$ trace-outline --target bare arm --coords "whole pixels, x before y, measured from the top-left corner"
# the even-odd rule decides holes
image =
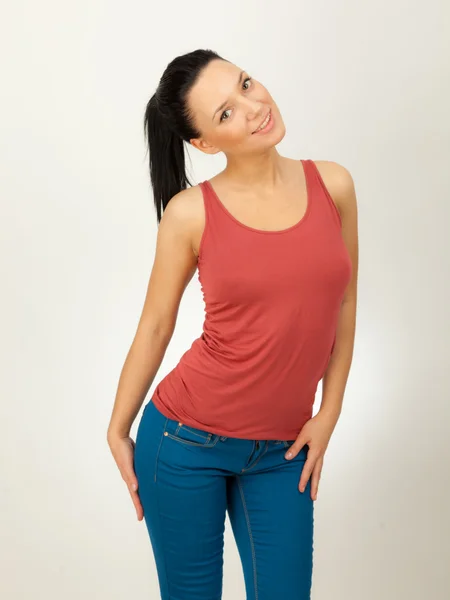
[[[180,302],[184,291],[196,270],[197,261],[192,246],[193,215],[190,210],[189,197],[192,193],[191,187],[175,195],[169,202],[162,216],[158,230],[155,255],[143,308],[132,344],[129,350],[119,378],[118,386],[107,434],[108,441],[119,438],[126,438],[160,366],[174,330]]]
[[[344,167],[336,163],[321,161],[317,165],[322,165],[321,170],[341,216],[342,224],[342,236],[349,252],[352,264],[352,277],[347,287],[341,307],[337,330],[336,340],[333,352],[325,374],[323,378],[322,397],[320,412],[328,415],[333,422],[337,422],[341,411],[345,389],[352,361],[355,335],[357,303],[358,253],[358,217],[356,193],[352,176]]]
[[[357,298],[358,248],[357,203],[353,179],[347,169],[337,163],[329,161],[314,161],[330,194],[340,214],[342,223],[342,236],[348,250],[352,265],[352,277],[346,288],[340,311],[333,351],[323,378],[321,406],[317,414],[306,422],[296,440],[285,457],[291,461],[306,443],[309,447],[306,461],[303,467],[298,488],[303,493],[311,477],[310,497],[313,501],[317,500],[318,487],[324,461],[324,455],[341,412],[345,388],[352,360],[355,333]]]

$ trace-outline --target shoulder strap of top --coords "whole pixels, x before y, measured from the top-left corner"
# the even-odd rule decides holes
[[[230,218],[234,221],[234,217],[228,213],[227,209],[222,205],[216,194],[214,189],[208,180],[204,180],[199,184],[202,190],[205,209],[205,218],[207,223],[211,226],[217,222],[218,224],[223,219],[225,214],[225,221]]]
[[[340,214],[334,201],[329,191],[326,186],[315,162],[311,159],[307,159],[304,164],[305,164],[305,171],[308,170],[310,177],[309,181],[310,185],[310,189],[319,188],[322,193],[321,195],[325,196],[326,200],[340,228],[342,224]]]
[[[218,236],[224,225],[224,221],[226,222],[226,218],[224,219],[224,213],[216,199],[214,191],[208,180],[204,180],[198,184],[202,192],[204,207],[204,231],[202,237],[202,241],[201,248],[203,248],[203,239]]]
[[[214,210],[214,200],[212,197],[212,193],[207,181],[206,180],[199,183],[200,188],[202,192],[205,214],[205,227],[212,218]]]

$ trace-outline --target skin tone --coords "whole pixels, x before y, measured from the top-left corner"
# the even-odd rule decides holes
[[[203,71],[189,94],[188,103],[192,117],[201,136],[189,141],[197,149],[208,154],[224,153],[227,160],[226,168],[210,181],[221,198],[228,198],[232,214],[256,228],[268,229],[274,221],[281,225],[272,229],[282,229],[299,221],[298,198],[302,183],[299,174],[298,162],[280,155],[275,147],[285,136],[285,127],[276,103],[264,86],[241,68],[225,61],[213,60]],[[107,435],[108,444],[132,499],[138,520],[143,520],[143,509],[139,499],[137,479],[133,469],[134,440],[129,436],[131,427],[158,371],[174,330],[179,306],[184,290],[196,272],[198,248],[204,226],[204,211],[202,195],[198,185],[175,194],[167,205],[158,228],[155,256],[137,330],[122,370]],[[340,414],[346,384],[352,360],[356,318],[358,259],[357,204],[353,180],[346,168],[332,161],[314,161],[341,217],[343,238],[352,262],[352,278],[347,288],[341,308],[334,351],[323,379],[320,411],[305,424],[286,455],[286,460],[294,460],[305,444],[309,447],[307,459],[302,468],[298,487],[301,493],[311,480],[311,499],[316,500],[326,450]],[[251,133],[262,123],[270,108],[273,114],[274,125],[271,131],[262,136]],[[256,222],[255,215],[259,215],[263,222]],[[285,220],[282,225],[280,212]]]
[[[246,71],[227,61],[214,60],[205,68],[190,92],[188,101],[195,125],[202,134],[199,138],[189,140],[192,145],[206,154],[225,153],[228,163],[222,174],[235,186],[258,191],[266,191],[274,188],[285,169],[285,159],[278,153],[276,146],[284,137],[286,129],[280,112],[274,100],[266,88]],[[266,135],[253,135],[270,110],[272,111],[275,126]]]

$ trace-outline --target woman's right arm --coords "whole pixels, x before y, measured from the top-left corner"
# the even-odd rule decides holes
[[[192,239],[196,225],[192,199],[198,191],[188,188],[175,195],[169,202],[163,213],[158,228],[154,261],[141,314],[135,335],[120,374],[116,395],[107,432],[107,440],[123,478],[131,488],[136,482],[132,466],[132,453],[134,443],[129,436],[130,430],[164,357],[165,352],[174,331],[180,302],[184,291],[196,270],[197,260],[193,250]],[[137,497],[132,494],[138,515],[142,519],[142,512]]]
[[[142,311],[134,338],[125,360],[119,379],[117,391],[107,434],[108,439],[112,436],[128,437],[133,422],[137,415],[162,361],[175,327],[180,301],[186,287],[196,271],[197,260],[192,248],[192,230],[194,226],[194,217],[189,201],[191,187],[175,195],[168,203],[158,227],[154,262],[152,268]]]

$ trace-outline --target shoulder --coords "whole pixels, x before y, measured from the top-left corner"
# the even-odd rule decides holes
[[[166,223],[170,223],[175,227],[187,227],[197,220],[199,211],[201,211],[201,206],[203,202],[200,185],[195,185],[182,190],[173,196],[167,204],[162,216],[161,223],[163,225],[163,219]]]
[[[354,204],[356,201],[353,177],[348,169],[344,166],[334,161],[318,160],[313,161],[328,191],[341,213],[345,211],[349,204]]]
[[[170,213],[172,217],[177,218],[185,219],[190,217],[193,208],[202,198],[202,192],[199,184],[182,190],[173,196],[168,203],[164,212]]]
[[[182,190],[173,196],[169,200],[163,213],[159,227],[160,232],[166,231],[169,238],[188,244],[196,256],[195,247],[195,241],[200,235],[205,222],[203,195],[200,185],[195,185]]]

